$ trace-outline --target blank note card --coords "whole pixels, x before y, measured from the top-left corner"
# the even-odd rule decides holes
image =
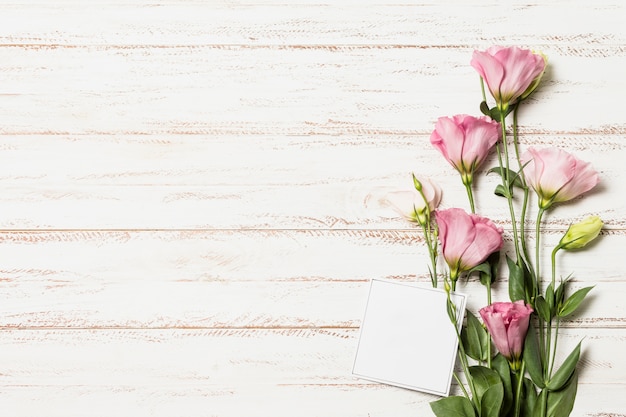
[[[352,372],[355,376],[374,381],[443,396],[449,396],[451,380],[457,352],[458,342],[454,327],[447,314],[445,291],[431,288],[424,288],[411,284],[373,279],[371,284]],[[465,312],[466,295],[453,292],[451,298],[459,312]]]

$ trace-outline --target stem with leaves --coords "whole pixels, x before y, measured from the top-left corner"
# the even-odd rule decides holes
[[[515,252],[519,262],[520,253],[518,233],[517,225],[517,221],[513,204],[512,185],[512,180],[510,177],[510,172],[509,157],[506,128],[506,112],[502,109],[501,112],[500,122],[502,129],[502,149],[498,148],[498,151],[503,153],[499,158],[503,190],[505,194],[508,204],[512,227],[514,245],[515,247]]]
[[[447,294],[447,305],[448,315],[453,326],[458,342],[458,356],[460,360],[463,371],[467,379],[467,382],[471,392],[471,398],[466,394],[468,394],[461,382],[457,379],[457,381],[462,388],[465,395],[468,400],[472,401],[475,410],[480,410],[480,405],[477,403],[478,399],[477,393],[473,379],[469,370],[469,364],[468,359],[459,330],[459,319],[463,320],[459,315],[456,306],[451,299],[451,295],[450,286],[448,286],[446,281],[445,289]]]
[[[433,227],[431,212],[428,200],[425,195],[421,183],[414,174],[412,176],[415,189],[416,189],[422,198],[425,204],[423,219],[414,206],[414,211],[417,215],[417,219],[422,228],[429,253],[431,264],[430,273],[431,281],[433,288],[437,288],[438,283],[437,270],[438,243],[437,238],[437,228],[435,224]]]
[[[432,223],[429,218],[427,221],[421,224],[429,254],[430,259],[431,263],[430,272],[431,281],[433,288],[437,288],[438,283],[437,272],[437,247],[438,245],[436,236],[434,236]]]
[[[519,104],[513,109],[513,123],[512,127],[513,135],[513,142],[515,154],[518,166],[518,174],[523,192],[522,205],[520,216],[519,232],[520,244],[521,242],[523,261],[526,263],[534,281],[536,282],[536,278],[534,272],[529,262],[530,258],[526,240],[526,229],[525,231],[527,209],[529,198],[529,190],[523,168],[524,166],[521,161],[519,146],[518,121],[518,114]]]

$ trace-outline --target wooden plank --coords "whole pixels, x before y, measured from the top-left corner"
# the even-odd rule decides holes
[[[408,173],[424,169],[446,188],[445,206],[466,205],[456,174],[426,144],[437,116],[476,112],[480,98],[475,71],[468,65],[472,50],[503,42],[546,51],[551,63],[542,88],[521,115],[522,146],[555,145],[570,149],[599,168],[603,184],[576,204],[561,206],[548,215],[546,245],[554,245],[570,221],[598,212],[608,224],[601,240],[582,254],[560,254],[559,277],[574,271],[573,289],[595,284],[586,308],[566,323],[558,348],[564,353],[584,338],[581,383],[574,415],[599,417],[622,416],[626,408],[623,298],[626,282],[620,263],[626,241],[623,102],[626,35],[622,20],[626,6],[616,0],[530,3],[389,1],[337,2],[257,0],[238,2],[111,0],[98,4],[78,0],[28,1],[0,4],[0,183],[0,408],[13,416],[53,415],[200,415],[343,416],[430,415],[429,396],[355,379],[349,374],[370,277],[427,284],[425,251],[419,233],[401,220],[382,201],[387,191],[410,187]],[[496,178],[481,179],[479,209],[510,231],[505,211],[491,194]],[[459,286],[469,293],[472,311],[485,302],[482,290],[474,279]],[[506,298],[505,281],[495,287],[495,299]]]
[[[346,135],[393,134],[410,135],[430,133],[437,117],[459,113],[477,114],[481,96],[477,74],[469,64],[473,48],[361,47],[286,48],[281,46],[262,48],[222,45],[191,47],[186,45],[170,48],[155,47],[122,49],[104,45],[78,48],[48,48],[0,47],[0,61],[5,63],[6,84],[0,96],[0,133],[6,135],[41,134],[81,135],[88,134],[132,134],[289,135]],[[626,57],[615,53],[603,60],[603,75],[598,77],[596,58],[567,55],[546,47],[552,68],[531,106],[525,108],[520,122],[532,132],[549,133],[570,133],[623,134],[625,130],[618,104],[626,87],[620,69],[625,65]],[[603,109],[590,116],[589,108]]]
[[[72,229],[255,228],[374,228],[401,229],[409,226],[385,202],[385,196],[392,191],[413,189],[410,172],[434,178],[444,190],[443,207],[469,207],[459,175],[429,143],[428,135],[408,136],[290,136],[213,137],[208,135],[98,136],[33,135],[5,137],[1,151],[6,162],[0,165],[0,177],[3,183],[0,200],[3,210],[0,226],[5,229]],[[575,135],[528,135],[522,148],[556,146],[566,148],[580,158],[589,162],[600,172],[601,185],[578,201],[558,207],[546,216],[546,227],[565,228],[572,222],[590,214],[600,215],[609,229],[625,228],[626,181],[620,155],[626,156],[626,148],[620,135]],[[505,201],[492,194],[500,179],[493,175],[484,177],[487,168],[498,164],[493,154],[476,175],[476,200],[479,213],[507,226],[509,216]],[[531,202],[530,226],[535,215],[535,202]],[[616,157],[606,159],[607,151]]]
[[[40,330],[3,330],[1,344],[4,353],[2,383],[5,387],[29,385],[36,377],[36,385],[49,386],[163,386],[195,383],[212,388],[235,389],[236,385],[274,385],[371,384],[351,375],[352,364],[358,341],[358,329],[222,329],[214,330],[194,329],[64,330],[60,329]],[[618,354],[626,338],[625,329],[563,329],[558,340],[560,348],[557,358],[569,353],[584,337],[580,366],[582,382],[588,384],[623,384],[623,374],[616,371],[626,369],[626,358]],[[97,359],[92,355],[96,349],[99,354]],[[108,349],[97,349],[104,345]]]
[[[161,1],[156,5],[150,1],[109,1],[95,5],[74,0],[66,0],[48,4],[38,1],[4,4],[1,8],[0,43],[11,45],[125,45],[136,46],[155,45],[168,46],[183,43],[193,45],[217,44],[276,45],[376,45],[383,44],[458,47],[466,45],[501,43],[532,45],[549,45],[569,53],[608,56],[610,51],[621,50],[626,39],[621,19],[626,9],[622,3],[614,0],[589,3],[584,1],[558,1],[529,3],[524,1],[507,2],[506,6],[494,1],[452,2],[391,1],[343,2],[322,3],[315,1],[291,2],[287,5],[280,1],[248,1],[244,3],[227,1],[197,2]],[[533,22],[527,25],[511,25],[513,13],[517,22]],[[73,22],[60,31],[58,26],[66,22]],[[583,28],[573,22],[585,22]],[[367,8],[361,7],[364,3],[370,3]]]
[[[141,328],[190,327],[213,328],[244,327],[358,327],[363,314],[370,278],[383,278],[429,286],[427,254],[417,233],[408,231],[173,231],[13,232],[0,234],[0,300],[0,327],[23,328],[61,327],[66,328]],[[620,257],[626,235],[621,232],[604,235],[589,251],[576,254],[566,253],[560,255],[556,278],[572,276],[571,291],[587,286],[595,286],[584,308],[563,326],[621,328],[626,325],[622,299],[626,289],[622,269],[614,260]],[[470,294],[469,308],[474,312],[486,303],[485,289],[473,277],[470,282],[460,281],[458,290]],[[494,300],[508,300],[507,280],[503,276],[494,287]],[[543,271],[550,271],[544,258]]]
[[[0,327],[26,329],[55,328],[88,328],[92,329],[111,328],[266,328],[359,327],[364,312],[369,286],[368,282],[234,282],[138,282],[131,279],[102,282],[69,283],[57,280],[42,280],[17,283],[3,278],[0,288],[0,293],[5,300],[0,308]],[[624,282],[594,282],[595,286],[581,310],[563,322],[561,327],[586,328],[626,328],[626,315],[621,305],[626,286]],[[458,290],[470,296],[468,308],[476,315],[478,310],[487,304],[485,289],[476,282],[459,285]],[[493,291],[494,301],[508,301],[507,284],[501,283]],[[571,292],[583,287],[582,283],[571,283]],[[426,289],[430,284],[423,279],[417,283]],[[326,308],[319,308],[322,302]]]
[[[292,415],[294,407],[302,410],[302,415],[389,415],[389,410],[409,415],[428,414],[428,403],[437,397],[359,380],[350,375],[357,334],[356,330],[318,330],[244,331],[240,330],[210,331],[199,330],[63,331],[3,331],[0,341],[3,353],[2,394],[0,401],[4,408],[23,415],[50,409],[45,415],[108,415],[116,411],[155,415],[171,415],[182,408],[186,415],[240,415],[260,407],[265,415]],[[581,366],[581,381],[574,415],[605,416],[620,411],[624,405],[622,371],[625,366],[624,355],[619,354],[625,336],[623,332],[590,330],[571,335],[576,340],[586,336],[584,357]],[[564,337],[563,344],[571,342]]]
[[[292,385],[278,385],[260,384],[251,386],[237,385],[235,389],[208,387],[194,379],[179,386],[166,385],[156,386],[143,385],[129,386],[10,386],[1,388],[0,405],[12,411],[12,415],[24,417],[43,413],[51,417],[64,417],[68,415],[83,415],[108,417],[112,414],[123,415],[127,413],[160,417],[180,415],[182,409],[185,416],[213,416],[236,417],[253,413],[270,415],[276,417],[292,417],[295,409],[300,417],[315,417],[321,414],[330,417],[349,417],[363,416],[380,417],[398,414],[409,417],[421,417],[433,415],[428,403],[438,398],[392,387],[356,384]],[[590,384],[580,383],[572,417],[624,417],[623,411],[626,407],[623,392],[626,386],[622,384]]]

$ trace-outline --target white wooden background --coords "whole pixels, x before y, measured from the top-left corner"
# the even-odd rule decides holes
[[[624,252],[626,241],[626,128],[624,104],[626,89],[626,7],[621,0],[529,2],[466,1],[321,2],[160,0],[2,0],[0,10],[0,414],[8,416],[428,416],[432,396],[355,379],[350,373],[369,279],[386,278],[428,284],[426,254],[419,234],[381,202],[386,191],[411,188],[410,172],[432,175],[445,188],[444,206],[468,206],[458,177],[427,141],[437,116],[477,112],[480,97],[477,73],[469,66],[472,50],[500,43],[542,50],[551,62],[541,91],[520,114],[523,147],[558,145],[593,163],[601,173],[602,185],[574,204],[563,205],[548,215],[548,243],[556,242],[569,222],[596,213],[607,222],[601,240],[585,253],[561,255],[560,276],[574,272],[573,288],[595,285],[587,307],[564,325],[563,350],[584,338],[580,389],[573,416],[626,416],[626,326]],[[503,202],[491,194],[497,177],[480,179],[478,210],[509,228]],[[459,287],[471,295],[471,309],[484,305],[483,289],[472,281]],[[495,288],[498,300],[506,298],[506,281]]]

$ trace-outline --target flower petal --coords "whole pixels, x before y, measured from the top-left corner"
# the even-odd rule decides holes
[[[504,66],[488,52],[474,51],[470,64],[479,74],[483,79],[492,95],[498,102],[500,95],[500,86],[504,77]]]

